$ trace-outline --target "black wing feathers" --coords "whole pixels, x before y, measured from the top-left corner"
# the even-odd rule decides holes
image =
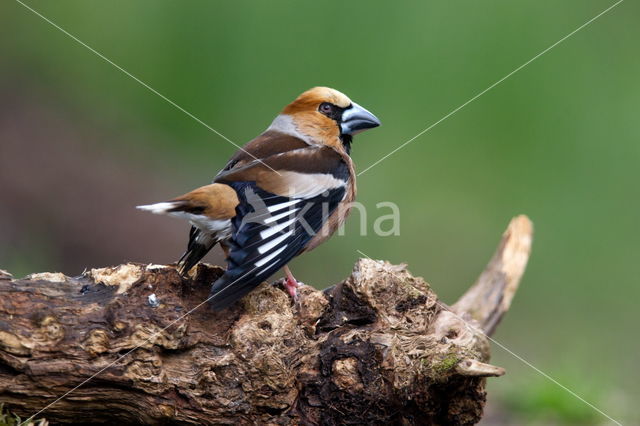
[[[343,198],[345,193],[344,187],[339,187],[309,199],[293,199],[272,194],[256,186],[254,182],[239,182],[232,184],[238,193],[241,203],[236,209],[238,214],[233,220],[234,233],[230,241],[230,253],[227,272],[215,282],[211,290],[212,297],[210,301],[214,309],[220,310],[225,308],[248,293],[296,256],[322,227],[323,223]]]
[[[214,238],[204,235],[199,229],[194,226],[192,226],[190,230],[187,249],[178,262],[178,272],[183,276],[204,257],[215,245],[219,241]]]

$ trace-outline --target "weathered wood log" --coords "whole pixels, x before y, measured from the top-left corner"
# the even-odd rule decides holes
[[[448,424],[473,424],[480,420],[485,400],[485,377],[503,375],[504,369],[490,365],[488,337],[508,308],[528,259],[532,230],[529,220],[522,215],[510,223],[496,254],[476,284],[451,308],[442,304],[425,280],[411,275],[404,267],[362,258],[345,281],[322,292],[306,286],[301,289],[301,302],[295,306],[280,287],[265,284],[225,312],[211,312],[204,303],[211,282],[223,272],[220,268],[201,264],[185,279],[171,266],[130,264],[92,270],[75,279],[56,273],[34,274],[23,279],[14,279],[7,273],[0,273],[0,400],[24,418],[37,413],[53,422],[85,423],[90,422],[205,424],[342,424],[347,423]]]

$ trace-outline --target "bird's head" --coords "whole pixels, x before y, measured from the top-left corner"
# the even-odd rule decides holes
[[[348,152],[352,136],[367,129],[376,127],[380,125],[379,119],[366,109],[353,102],[345,95],[337,90],[326,87],[315,87],[303,93],[291,103],[285,107],[278,119],[286,126],[292,126],[288,130],[297,132],[308,142],[333,146],[343,146]]]

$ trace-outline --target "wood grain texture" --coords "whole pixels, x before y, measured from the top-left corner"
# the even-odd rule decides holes
[[[281,287],[265,284],[228,310],[217,313],[199,305],[207,298],[210,284],[224,272],[220,268],[201,264],[185,279],[172,266],[130,264],[91,270],[76,279],[55,273],[35,274],[19,280],[0,270],[0,399],[19,415],[29,417],[87,379],[91,379],[39,415],[54,423],[197,424],[474,424],[480,420],[485,401],[485,377],[501,375],[505,371],[489,364],[489,342],[485,334],[461,319],[467,317],[491,331],[508,308],[527,260],[503,263],[509,271],[497,266],[495,256],[479,281],[485,291],[490,286],[503,297],[465,297],[451,309],[441,303],[427,282],[408,273],[405,266],[362,258],[345,281],[322,292],[306,286],[301,288],[301,302],[294,306]],[[523,242],[532,229],[520,219],[509,228],[496,256],[504,261],[515,240]],[[514,249],[523,256],[529,255],[523,244]]]

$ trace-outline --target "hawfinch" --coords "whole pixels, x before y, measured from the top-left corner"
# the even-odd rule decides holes
[[[169,201],[137,207],[152,212],[186,219],[192,224],[187,249],[179,262],[179,271],[184,275],[219,242],[227,257],[227,271],[212,285],[210,303],[215,310],[224,309],[245,295],[284,266],[286,277],[285,286],[295,300],[298,284],[286,265],[296,256],[313,249],[327,239],[345,220],[356,192],[354,167],[350,155],[352,136],[362,131],[379,126],[380,122],[374,115],[336,90],[325,87],[316,87],[303,93],[283,110],[263,133],[238,150],[210,184]]]

